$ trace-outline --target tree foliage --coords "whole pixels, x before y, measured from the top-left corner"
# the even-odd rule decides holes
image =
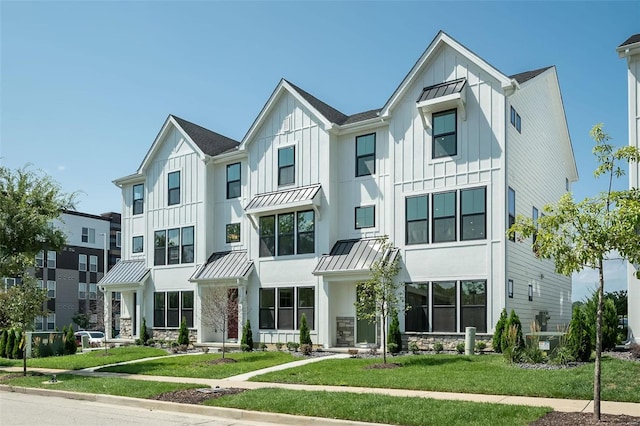
[[[63,231],[53,226],[52,221],[60,217],[63,212],[74,207],[75,194],[65,194],[59,185],[50,176],[25,168],[14,170],[0,166],[0,276],[20,276],[30,267],[34,265],[35,254],[43,250],[59,250],[64,246],[66,237]]]
[[[249,319],[247,319],[243,327],[241,339],[241,346],[244,350],[249,352],[253,351],[254,345],[251,325]]]
[[[504,351],[509,347],[513,346],[516,350],[520,350],[525,347],[524,340],[522,330],[522,325],[519,317],[516,312],[512,309],[510,314],[505,323],[503,332],[501,336],[501,350]],[[507,332],[512,326],[515,330],[515,336],[509,336]]]
[[[7,329],[3,329],[1,330],[0,331],[0,358],[8,358],[6,355],[6,348],[8,336],[8,333]]]
[[[614,348],[617,343],[618,331],[618,316],[616,310],[614,301],[609,298],[604,298],[602,308],[602,350],[610,350]],[[587,301],[584,306],[585,320],[592,347],[596,346],[596,325],[598,305],[598,292],[594,291],[592,295]]]
[[[594,346],[591,337],[589,333],[589,329],[583,307],[579,306],[574,306],[571,320],[568,331],[566,344],[573,358],[578,361],[584,362],[588,362],[591,356],[592,350]]]
[[[400,256],[396,253],[390,241],[385,237],[377,240],[382,256],[371,265],[370,270],[371,278],[367,281],[360,283],[358,287],[359,296],[355,304],[358,318],[374,323],[377,319],[381,319],[381,324],[383,363],[386,363],[386,351],[387,319],[392,313],[397,312],[399,299],[399,284],[394,280],[400,269],[399,262]]]
[[[186,324],[186,319],[187,318],[183,317],[181,322],[180,325],[178,337],[177,342],[179,345],[183,345],[188,346],[189,344],[189,331]]]
[[[222,337],[222,357],[225,358],[225,347],[228,327],[230,318],[237,317],[238,308],[236,300],[230,299],[229,288],[222,286],[215,286],[204,290],[201,299],[201,320],[204,325],[221,331]]]
[[[311,341],[310,331],[308,327],[306,316],[307,315],[303,313],[301,317],[300,334],[300,344],[303,345],[312,345],[312,339]]]
[[[564,194],[556,204],[546,205],[543,209],[544,215],[534,223],[532,219],[518,216],[515,223],[508,231],[508,235],[523,241],[536,234],[533,249],[537,256],[544,259],[554,259],[556,272],[566,275],[581,271],[586,268],[596,269],[599,273],[598,298],[596,321],[596,360],[594,370],[594,417],[600,421],[602,328],[602,319],[604,292],[604,282],[603,263],[614,250],[620,256],[633,264],[640,264],[640,188],[633,188],[626,190],[613,190],[613,180],[624,175],[620,162],[637,163],[640,158],[640,150],[634,146],[614,147],[610,142],[611,138],[603,129],[603,125],[599,124],[592,128],[590,135],[595,142],[593,152],[599,165],[593,174],[597,177],[605,176],[609,182],[607,191],[578,202],[574,201],[571,193]],[[640,269],[636,273],[640,279]]]
[[[607,292],[605,293],[605,297],[610,299],[614,302],[617,314],[625,316],[628,315],[628,297],[627,290],[619,290],[621,291]]]
[[[389,328],[389,351],[394,354],[399,353],[402,349],[402,336],[400,331],[399,322],[397,311],[394,311],[391,315],[391,320]]]
[[[492,345],[494,352],[498,353],[502,353],[502,336],[505,331],[507,320],[508,318],[506,308],[503,308],[499,319],[496,324],[492,341]]]

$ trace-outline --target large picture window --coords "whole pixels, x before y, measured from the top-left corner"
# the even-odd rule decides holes
[[[474,240],[486,238],[486,207],[485,188],[477,188],[475,189],[463,190],[460,192],[461,196],[461,240]]]
[[[180,326],[180,322],[184,317],[187,327],[193,327],[194,312],[194,291],[170,291],[168,292],[154,292],[154,327],[161,328],[167,327],[176,328]]]
[[[294,213],[286,213],[277,215],[263,216],[259,218],[259,226],[260,244],[259,253],[260,257],[315,253],[315,227],[314,212],[310,210]]]
[[[461,331],[468,327],[475,327],[478,333],[486,333],[486,307],[487,303],[486,294],[486,281],[462,281],[460,285],[461,291]]]
[[[457,114],[456,110],[451,110],[433,114],[432,118],[433,128],[432,158],[439,158],[447,156],[455,156],[457,153]]]
[[[176,171],[168,174],[168,206],[179,204],[180,202],[180,171]]]
[[[456,282],[434,282],[432,285],[433,298],[432,296],[433,316],[433,332],[457,332],[456,313],[457,305]]]
[[[142,214],[144,211],[144,184],[138,184],[133,186],[132,214],[135,215]]]
[[[278,185],[286,185],[295,183],[295,146],[289,146],[278,150]]]
[[[272,288],[268,289],[261,288],[259,291],[259,329],[275,329],[275,289]]]
[[[303,313],[306,317],[308,326],[310,330],[315,330],[315,291],[313,287],[285,287],[281,288],[263,288],[259,289],[259,329],[269,329],[292,330],[299,329],[301,320]]]
[[[229,199],[240,197],[241,193],[241,163],[236,163],[227,165],[226,174],[227,183],[226,194],[226,198]]]
[[[356,177],[375,174],[375,155],[376,133],[356,137]]]
[[[456,241],[456,192],[446,192],[446,193],[433,194],[433,243],[440,242]]]
[[[408,197],[406,200],[406,245],[424,243],[428,243],[428,196],[424,195],[422,196]]]
[[[405,331],[420,332],[429,332],[429,306],[428,302],[429,298],[428,283],[408,283],[405,287],[405,302],[409,308],[405,313]]]

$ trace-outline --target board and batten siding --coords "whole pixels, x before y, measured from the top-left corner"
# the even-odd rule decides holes
[[[121,224],[122,240],[121,255],[122,259],[142,259],[148,251],[149,240],[146,234],[146,214],[133,215],[133,187],[138,184],[144,184],[145,210],[145,214],[146,212],[147,185],[145,179],[141,176],[139,181],[132,183],[128,183],[122,186],[121,195],[122,193],[122,207]],[[144,240],[143,253],[132,253],[132,239],[137,236],[143,236]]]
[[[487,328],[491,330],[501,308],[504,277],[503,258],[504,225],[503,170],[505,100],[500,83],[477,65],[450,47],[444,45],[426,66],[394,110],[389,125],[391,152],[391,160],[394,164],[392,215],[389,220],[394,226],[390,233],[397,246],[403,248],[404,269],[401,273],[403,282],[415,282],[479,279],[487,281]],[[486,186],[486,240],[445,243],[405,245],[405,199],[409,196],[423,195]],[[466,81],[466,120],[458,109],[457,118],[457,156],[432,159],[432,128],[426,129],[415,103],[424,87],[464,77]],[[431,216],[433,206],[429,200],[429,211]],[[459,214],[455,225],[459,228]],[[432,220],[428,227],[431,234]]]
[[[244,249],[249,248],[250,229],[251,225],[247,216],[244,212],[244,207],[251,201],[246,198],[248,174],[247,162],[245,158],[231,160],[223,163],[209,164],[207,168],[208,203],[211,207],[206,209],[207,223],[211,224],[206,235],[207,241],[208,254],[215,252]],[[227,166],[240,162],[241,196],[236,198],[227,199]],[[240,243],[226,243],[226,224],[240,223]]]
[[[532,218],[533,207],[537,208],[541,217],[544,205],[557,202],[566,191],[565,186],[566,179],[570,177],[572,156],[568,141],[562,140],[566,133],[565,117],[561,106],[555,71],[551,69],[526,83],[509,99],[509,106],[513,106],[522,119],[521,134],[509,123],[507,127],[507,187],[511,187],[516,192],[516,214]],[[569,323],[571,316],[571,278],[554,273],[554,261],[538,259],[533,255],[531,238],[523,242],[506,241],[506,278],[514,281],[514,297],[506,299],[506,310],[516,309],[526,332],[540,310],[549,311],[548,331],[556,331],[556,327],[565,327]],[[529,284],[533,285],[533,300],[529,302],[528,293]],[[505,188],[505,200],[509,196]]]

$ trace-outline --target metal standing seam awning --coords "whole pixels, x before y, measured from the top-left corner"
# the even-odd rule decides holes
[[[244,209],[246,214],[251,218],[254,226],[256,226],[255,217],[265,213],[302,207],[312,208],[315,212],[317,219],[320,215],[319,208],[319,195],[321,188],[320,183],[307,186],[291,188],[272,192],[255,195]]]
[[[143,260],[121,260],[115,264],[111,270],[97,283],[101,290],[107,288],[112,291],[118,291],[136,288],[142,286],[150,275],[150,269],[146,267],[146,262]]]
[[[463,120],[466,120],[466,113],[465,109],[466,97],[466,77],[454,80],[445,82],[423,88],[423,90],[417,100],[417,106],[421,114],[425,127],[431,127],[431,113],[451,108],[457,108]]]
[[[383,250],[383,242],[378,238],[368,238],[366,239],[340,240],[335,243],[330,253],[322,255],[316,267],[313,272],[313,275],[325,275],[351,273],[360,273],[369,271],[374,262],[385,258],[389,261],[395,260],[399,253],[399,249],[395,248],[387,250]]]
[[[188,281],[195,282],[211,282],[227,280],[247,280],[254,268],[253,261],[249,260],[247,250],[233,250],[235,251],[217,252],[212,254],[209,258],[206,263],[199,267]]]

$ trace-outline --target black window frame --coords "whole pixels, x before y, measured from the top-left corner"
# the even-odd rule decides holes
[[[180,313],[180,291],[166,291],[166,328],[179,328],[181,320]]]
[[[475,327],[477,333],[487,333],[487,280],[462,280],[459,282],[460,304],[460,331],[464,330],[468,327]],[[483,286],[483,291],[480,293],[465,293],[465,284],[475,285],[479,284]],[[477,303],[482,299],[477,295],[481,295],[485,298],[483,303]],[[470,313],[474,311],[480,311],[481,315]],[[474,318],[479,320],[475,321],[474,322]]]
[[[228,244],[241,242],[241,234],[240,236],[241,228],[241,223],[239,222],[232,223],[226,224],[225,229],[226,243]],[[230,238],[235,234],[236,238]],[[235,227],[237,230],[233,231]]]
[[[405,311],[405,332],[430,332],[429,313],[430,306],[429,291],[430,284],[427,282],[409,282],[405,284],[405,305],[407,309]],[[415,303],[419,297],[421,303]],[[410,289],[416,289],[413,291]]]
[[[174,171],[167,174],[167,186],[168,190],[167,195],[167,205],[169,206],[176,205],[180,204],[181,192],[181,171]],[[177,186],[172,186],[172,177],[177,175]]]
[[[508,279],[507,284],[507,294],[508,298],[513,298],[514,296],[514,283],[513,279]]]
[[[295,291],[294,287],[279,287],[277,293],[277,321],[276,326],[278,330],[296,330],[295,315]]]
[[[433,243],[454,242],[457,241],[457,191],[448,191],[446,192],[441,192],[432,194],[432,217],[431,230],[432,228],[431,237]],[[453,193],[453,201],[454,205],[452,210],[453,214],[445,215],[437,215],[437,208],[436,197],[449,195]],[[436,225],[442,221],[448,221],[453,219],[453,224],[449,227],[453,231],[452,236],[448,239],[442,239],[442,237],[436,235],[439,229]]]
[[[315,287],[296,287],[296,319],[297,329],[300,329],[302,314],[305,314],[309,330],[315,330]],[[308,304],[309,300],[311,302],[309,307]],[[305,295],[301,293],[309,293]]]
[[[457,313],[458,305],[458,281],[435,281],[431,283],[432,289],[431,305],[432,315],[432,332],[439,332],[454,333],[458,332],[458,317]],[[436,293],[436,285],[441,285],[444,284],[453,284],[454,293],[453,304],[449,303],[436,303],[436,298],[441,296]],[[440,328],[440,324],[441,322],[439,317],[437,318],[437,312],[446,310],[450,312],[449,315],[453,315],[453,329]],[[453,310],[452,313],[450,311]]]
[[[154,232],[154,266],[161,266],[166,265],[167,234],[166,230],[158,230]]]
[[[354,210],[354,225],[355,229],[360,229],[375,228],[375,205],[369,205],[365,206],[356,206]],[[358,211],[360,210],[365,211],[363,210],[368,210],[370,209],[372,213],[371,214],[372,216],[371,221],[371,225],[359,226],[358,223]]]
[[[241,162],[231,164],[227,165],[226,170],[226,198],[229,199],[237,198],[241,196]],[[230,179],[230,171],[237,167],[237,179]]]
[[[376,133],[374,132],[369,134],[361,135],[356,137],[356,143],[355,176],[358,177],[374,175],[376,172]],[[364,141],[373,135],[373,151],[363,154],[359,154],[359,143],[361,140]],[[372,168],[367,167],[367,161],[372,161]],[[362,167],[364,170],[361,169],[361,165]]]
[[[423,244],[429,243],[429,196],[426,194],[411,196],[405,198],[405,241],[406,245]],[[422,198],[426,204],[424,217],[417,217],[410,216],[411,210],[409,204],[412,202],[421,200]],[[418,232],[423,235],[423,239],[412,238],[412,235],[415,235],[415,232],[412,232],[415,224],[422,224],[426,228]]]
[[[181,235],[180,228],[171,228],[167,230],[166,239],[167,265],[171,265],[180,264],[180,257]]]
[[[294,185],[296,180],[295,177],[295,145],[283,147],[278,149],[278,186]],[[292,150],[292,162],[290,163],[283,164],[281,154],[287,150]],[[289,171],[289,169],[292,169],[291,176],[291,181],[285,181],[284,176],[286,176],[284,173]]]
[[[144,184],[137,184],[133,185],[132,194],[132,215],[144,214]],[[140,188],[139,193],[139,197],[136,196],[137,188]]]
[[[521,125],[521,116],[516,112],[515,126],[516,130],[520,133],[522,132]]]
[[[259,219],[259,257],[268,257],[275,256],[276,252],[276,232],[277,234],[276,225],[276,215],[270,215],[268,216],[261,216]],[[272,225],[273,233],[265,233],[266,226],[262,224],[268,220],[270,220],[274,223]]]
[[[510,122],[515,128],[516,116],[516,111],[514,107],[512,106],[510,106]]]
[[[293,212],[279,214],[277,215],[276,228],[276,256],[286,256],[295,254],[296,214]]]
[[[194,317],[194,291],[190,290],[182,291],[172,290],[170,291],[154,292],[154,309],[153,326],[157,328],[179,328],[181,322],[184,317],[187,327],[192,328]]]
[[[195,260],[195,231],[194,226],[189,226],[187,227],[182,227],[181,230],[180,263],[193,263]],[[190,232],[190,235],[187,234]]]
[[[453,157],[457,155],[457,109],[453,108],[445,111],[440,111],[432,114],[432,158],[434,159],[446,157]],[[450,114],[453,113],[454,117],[455,129],[452,131],[444,131],[440,133],[436,133],[436,118],[438,117],[445,116]],[[454,136],[453,145],[454,152],[451,152],[445,148],[442,144],[440,146],[446,151],[442,154],[437,154],[436,145],[437,147],[437,139],[446,137],[449,136]]]
[[[508,186],[508,193],[507,204],[508,216],[507,229],[511,228],[511,226],[515,223],[516,215],[516,193],[514,189]],[[516,238],[515,239],[515,233],[511,236],[509,238],[510,241],[515,242]]]
[[[259,288],[259,329],[269,329],[271,330],[276,329],[276,288]],[[266,299],[266,293],[271,295],[269,300]]]
[[[187,327],[192,328],[194,325],[193,321],[194,319],[194,291],[180,291],[180,319],[184,318]]]
[[[296,214],[296,254],[308,254],[315,253],[315,213],[313,210],[297,211]],[[302,220],[301,217],[311,214],[311,220]],[[308,227],[301,230],[301,226],[306,223],[311,223]],[[303,239],[307,240],[303,243]]]
[[[132,239],[132,253],[144,253],[144,236],[133,236]],[[140,250],[135,250],[138,246],[136,243],[137,240],[141,243],[139,244]]]
[[[163,328],[166,326],[166,292],[154,292],[154,314],[153,325],[154,327]]]
[[[486,225],[487,197],[486,187],[477,187],[475,188],[471,188],[460,190],[460,241],[482,240],[487,238],[486,233],[487,226]],[[465,213],[465,199],[463,193],[476,192],[478,191],[482,191],[483,202],[482,205],[482,212],[474,211],[469,213]],[[469,225],[474,222],[467,223],[466,219],[471,217],[482,217],[481,235],[477,236],[465,237],[466,233],[466,225]]]
[[[532,237],[532,243],[534,246],[537,240],[537,231],[538,227],[539,211],[534,205],[532,208],[532,216],[533,226],[537,229],[533,232]],[[533,246],[532,249],[536,249]]]

